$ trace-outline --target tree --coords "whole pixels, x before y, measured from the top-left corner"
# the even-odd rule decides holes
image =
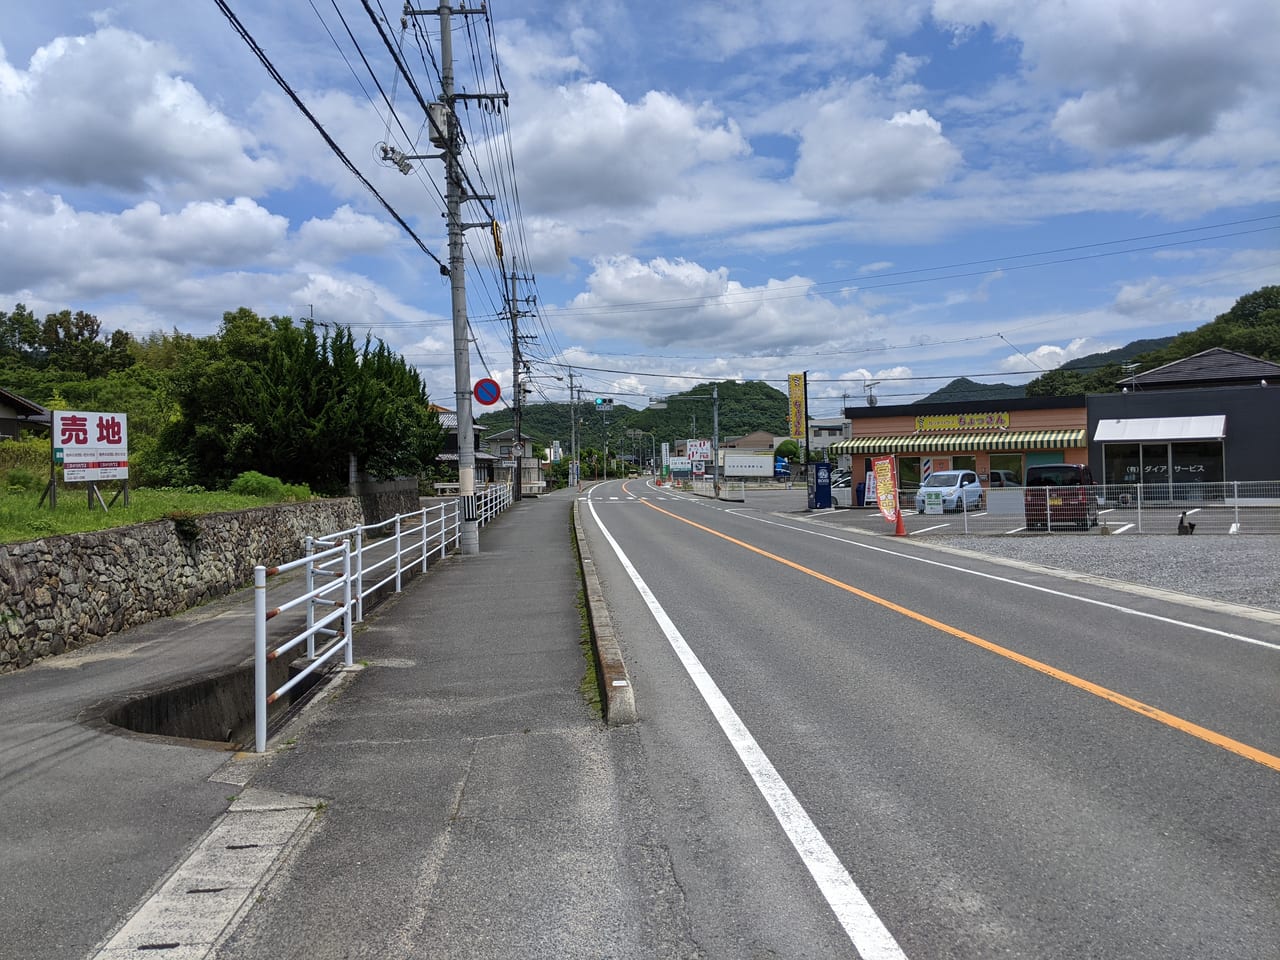
[[[30,360],[34,360],[40,348],[40,326],[34,315],[29,312],[23,303],[18,303],[11,314],[0,310],[0,357]]]
[[[167,463],[186,466],[193,481],[208,486],[222,486],[245,470],[255,470],[292,483],[305,483],[320,491],[340,490],[347,480],[349,457],[353,454],[364,472],[379,479],[424,473],[443,443],[443,430],[431,409],[419,374],[386,346],[367,339],[362,349],[357,348],[350,330],[342,327],[320,339],[309,321],[297,326],[289,317],[262,318],[244,308],[225,314],[218,336],[202,339],[184,353],[172,383],[180,418],[166,430],[158,453]]]
[[[774,457],[786,459],[789,464],[801,457],[801,451],[798,442],[792,438],[788,438],[778,443],[774,450]]]
[[[1267,286],[1240,297],[1229,310],[1194,330],[1179,334],[1168,347],[1143,358],[1141,369],[1146,370],[1216,347],[1232,350],[1280,363],[1280,286]]]

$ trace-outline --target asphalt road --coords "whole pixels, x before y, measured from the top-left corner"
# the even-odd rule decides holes
[[[1170,599],[934,551],[912,541],[862,537],[754,503],[729,504],[675,494],[632,481],[597,485],[589,494],[592,551],[636,690],[640,765],[662,824],[694,939],[709,957],[794,957],[1035,958],[1217,956],[1274,960],[1280,940],[1280,831],[1274,800],[1280,780],[1280,636],[1274,623]]]

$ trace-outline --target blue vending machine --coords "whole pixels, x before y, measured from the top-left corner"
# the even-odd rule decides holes
[[[819,462],[811,465],[808,475],[808,502],[809,509],[828,509],[832,507],[831,494],[831,464],[827,462]]]

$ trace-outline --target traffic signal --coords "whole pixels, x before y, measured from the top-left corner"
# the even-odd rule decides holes
[[[595,399],[595,404],[598,409],[608,410],[612,408],[613,402],[613,398],[597,397]]]

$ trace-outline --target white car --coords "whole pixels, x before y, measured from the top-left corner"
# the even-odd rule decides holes
[[[935,513],[965,510],[971,512],[981,509],[984,501],[983,488],[975,472],[971,470],[951,470],[936,472],[930,475],[914,494],[917,513]]]
[[[844,475],[833,479],[831,486],[831,501],[833,507],[851,507],[856,506],[855,499],[856,491],[850,474],[846,473]]]

